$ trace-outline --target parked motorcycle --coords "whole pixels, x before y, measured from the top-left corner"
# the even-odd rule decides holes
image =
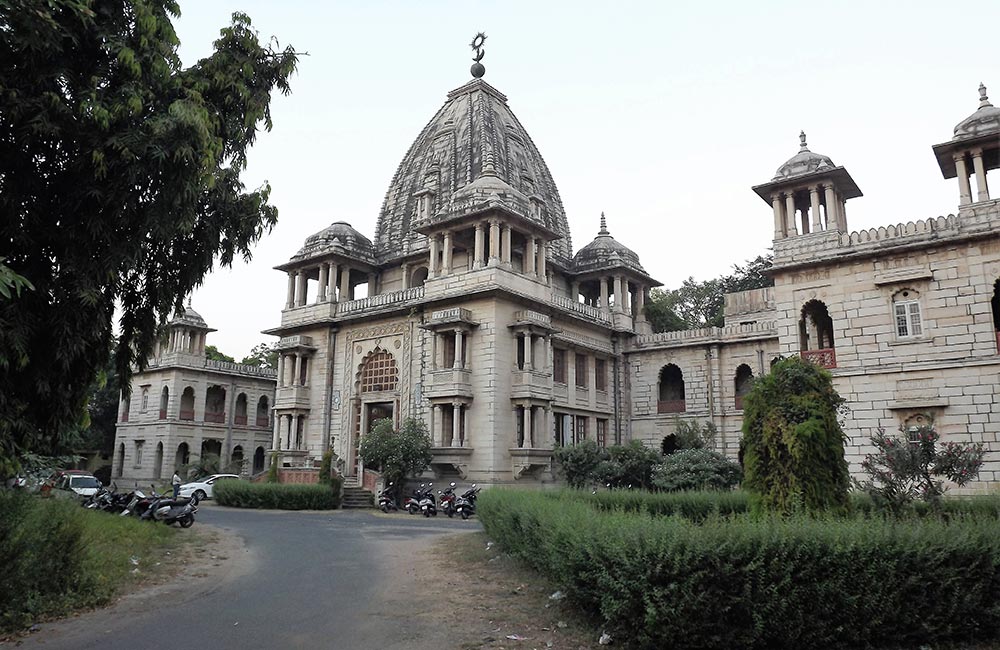
[[[428,485],[421,483],[419,487],[414,490],[412,495],[405,500],[403,507],[409,514],[415,514],[421,511],[420,504],[424,497],[425,493],[430,491],[434,483]]]
[[[378,495],[378,507],[383,513],[387,513],[390,511],[397,511],[398,509],[395,500],[395,491],[393,488],[393,484],[391,481]]]
[[[475,503],[478,495],[481,490],[474,482],[470,489],[456,499],[454,504],[455,512],[460,515],[463,520],[467,520],[470,516],[475,515]]]
[[[453,517],[456,511],[455,506],[456,500],[456,496],[454,492],[456,486],[455,482],[451,482],[449,487],[443,492],[440,493],[439,509],[450,518]]]
[[[436,516],[437,512],[436,498],[432,489],[433,484],[429,484],[427,489],[423,494],[419,502],[420,511],[427,517]]]
[[[183,528],[187,528],[194,524],[194,516],[197,512],[198,497],[184,497],[175,499],[164,495],[160,495],[152,491],[152,501],[140,516],[141,519],[164,522],[167,526],[177,522]]]

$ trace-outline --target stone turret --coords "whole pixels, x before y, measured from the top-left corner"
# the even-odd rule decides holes
[[[933,146],[933,150],[945,179],[958,178],[960,191],[959,210],[974,203],[991,201],[987,180],[987,171],[1000,168],[1000,109],[990,104],[985,85],[980,84],[979,91],[980,99],[979,106],[974,113],[960,122],[954,129],[953,140]],[[974,173],[977,181],[977,191],[974,199],[969,176]]]

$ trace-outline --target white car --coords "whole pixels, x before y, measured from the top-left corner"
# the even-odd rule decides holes
[[[213,498],[213,486],[217,481],[234,480],[239,480],[239,476],[232,474],[214,474],[193,482],[187,483],[180,486],[179,495],[183,497],[197,496],[198,501]]]

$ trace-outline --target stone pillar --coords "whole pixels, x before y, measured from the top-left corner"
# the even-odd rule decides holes
[[[609,292],[607,280],[607,277],[600,277],[600,299],[599,308],[606,312],[609,312]]]
[[[294,359],[292,385],[295,386],[300,386],[301,361],[301,355],[298,353],[294,353]]]
[[[537,268],[539,277],[546,282],[548,281],[547,274],[547,252],[548,242],[543,240],[538,247],[538,257]]]
[[[545,352],[545,372],[552,373],[553,356],[552,337],[549,333],[545,338],[544,348]]]
[[[432,278],[438,276],[438,259],[439,255],[438,246],[438,239],[436,235],[432,235],[429,239],[429,262],[428,275]]]
[[[525,253],[525,271],[527,274],[536,275],[537,250],[536,251],[537,238],[533,237],[526,238]]]
[[[440,441],[440,446],[447,446],[445,437],[443,423],[444,425],[443,412],[443,405],[439,404],[435,404],[433,408],[435,414],[437,431],[436,429],[433,433],[433,438]]]
[[[325,302],[326,298],[328,282],[328,275],[329,267],[328,263],[321,263],[320,268],[317,294],[317,298],[316,302]]]
[[[436,370],[439,368],[438,353],[438,339],[440,335],[435,331],[431,333],[432,337],[431,342],[431,360],[432,370]]]
[[[481,222],[475,224],[475,237],[474,256],[473,269],[481,269],[484,265],[484,224]]]
[[[833,230],[840,230],[835,190],[833,184],[824,184],[825,196],[825,202],[827,214],[827,228]]]
[[[453,410],[451,439],[449,446],[453,447],[456,446],[456,442],[460,440],[461,415],[462,405],[460,402],[453,402]]]
[[[846,200],[844,200],[839,203],[838,210],[839,210],[838,223],[838,227],[840,232],[848,232],[848,227],[846,213]]]
[[[277,387],[284,387],[284,355],[279,352],[277,362]]]
[[[377,273],[368,273],[368,295],[369,297],[377,295]]]
[[[573,280],[570,284],[570,297],[574,303],[579,302],[580,289],[579,288],[579,281]]]
[[[646,289],[643,285],[638,285],[636,295],[636,301],[637,305],[636,312],[636,316],[639,321],[644,322],[646,319],[644,312],[645,304],[645,293]]]
[[[614,276],[615,311],[619,313],[624,313],[625,309],[625,292],[623,287],[624,281],[623,283],[624,278],[621,276]]]
[[[289,415],[282,416],[287,424],[285,426],[285,443],[282,448],[285,449],[292,449],[292,431],[294,418],[291,414],[287,414]]]
[[[780,194],[776,193],[772,195],[772,203],[774,214],[774,239],[777,240],[785,237],[785,222],[783,210],[783,202]]]
[[[442,272],[446,275],[451,273],[452,269],[453,245],[453,237],[451,231],[445,231],[443,239],[443,267]]]
[[[502,224],[501,249],[501,263],[509,265],[511,262],[511,229],[509,224]]]
[[[489,265],[497,265],[500,261],[500,227],[498,219],[491,219],[489,223],[490,225],[490,239],[489,243],[490,247]]]
[[[469,440],[468,440],[470,432],[468,425],[468,410],[464,405],[461,412],[462,414],[463,429],[464,433],[460,441],[460,446],[465,447],[469,446]]]
[[[530,447],[531,431],[531,411],[532,407],[529,405],[524,405],[522,413],[522,430],[523,434],[521,444],[521,448],[526,448]]]
[[[281,416],[276,415],[273,422],[272,431],[272,449],[280,449],[280,424]]]
[[[797,234],[795,222],[795,214],[796,210],[795,203],[795,198],[793,193],[786,193],[785,197],[786,209],[785,218],[786,216],[786,236],[793,236]]]
[[[288,274],[287,293],[285,309],[293,308],[294,304],[296,280],[296,275],[294,271],[289,271]]]
[[[966,205],[972,203],[972,195],[968,171],[965,160],[965,153],[953,155],[960,187],[960,205]]]
[[[809,187],[811,205],[810,209],[812,220],[812,232],[820,232],[822,229],[822,225],[820,211],[820,198],[819,194],[820,190],[820,185]]]
[[[351,294],[350,275],[350,267],[345,265],[341,271],[341,278],[339,298],[340,301],[350,301],[352,298]]]
[[[983,151],[979,149],[972,152],[973,163],[977,184],[977,202],[990,201],[990,197],[988,189],[986,173],[982,157]]]
[[[337,289],[338,267],[337,263],[330,263],[330,267],[328,277],[327,297],[330,302],[337,302]]]
[[[437,432],[436,427],[439,423],[439,419],[437,416],[437,406],[432,404],[430,411],[430,418],[429,429],[433,446],[443,446]]]
[[[524,370],[533,370],[532,350],[533,346],[533,335],[529,332],[524,332]]]
[[[456,329],[454,334],[455,348],[455,355],[453,366],[454,369],[460,369],[464,367],[463,360],[463,353],[462,355],[464,341],[463,338],[463,331],[460,329]]]
[[[404,264],[401,266],[402,278],[402,289],[405,290],[409,288],[409,264]]]

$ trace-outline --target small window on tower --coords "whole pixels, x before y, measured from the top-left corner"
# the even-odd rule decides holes
[[[899,292],[893,297],[893,314],[896,333],[899,338],[908,338],[921,336],[923,332],[919,294],[915,291],[907,289]]]

